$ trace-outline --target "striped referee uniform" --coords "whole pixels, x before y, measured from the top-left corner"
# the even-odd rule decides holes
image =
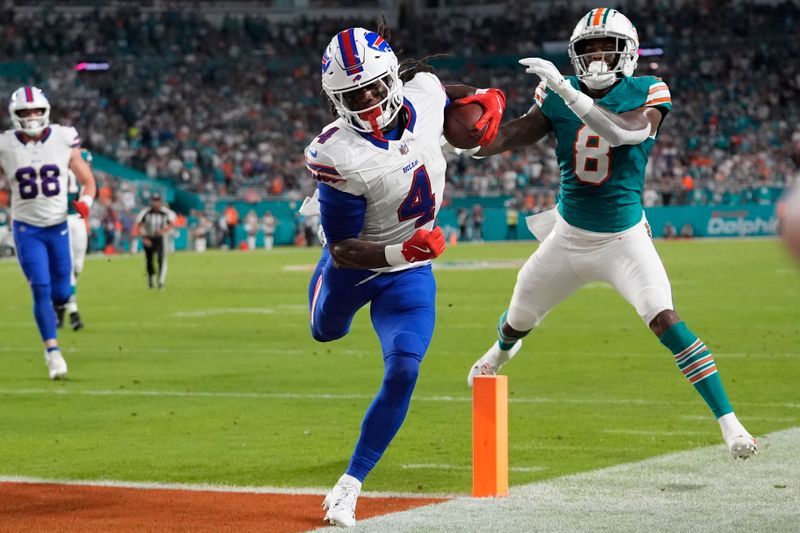
[[[167,268],[165,241],[174,224],[176,217],[175,212],[161,205],[161,196],[153,193],[150,206],[140,211],[136,219],[136,223],[144,246],[149,287],[153,288],[155,284],[155,269],[153,263],[153,256],[157,256],[158,266],[158,287],[163,288],[166,280]]]

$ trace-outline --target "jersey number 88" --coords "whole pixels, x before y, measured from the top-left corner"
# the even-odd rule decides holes
[[[58,165],[46,164],[41,167],[38,172],[32,167],[23,167],[18,169],[14,175],[19,185],[19,192],[22,199],[29,200],[35,198],[39,192],[39,187],[37,184],[37,177],[41,176],[41,190],[45,197],[52,197],[60,194],[60,184],[59,180],[60,172]]]

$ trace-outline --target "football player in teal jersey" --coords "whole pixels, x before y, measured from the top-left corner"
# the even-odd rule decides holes
[[[642,204],[645,166],[663,120],[672,107],[667,83],[653,76],[634,77],[639,45],[638,33],[628,18],[615,9],[596,8],[581,18],[569,41],[569,56],[577,76],[563,77],[551,62],[534,57],[519,61],[542,80],[534,94],[535,104],[525,116],[502,125],[494,141],[477,151],[476,156],[487,156],[536,143],[552,131],[557,141],[556,155],[561,169],[560,199],[556,210],[532,217],[530,227],[542,244],[520,270],[508,310],[502,315],[498,328],[498,341],[474,364],[467,379],[470,385],[476,375],[492,375],[519,351],[522,338],[535,328],[553,307],[590,281],[605,281],[614,287],[634,308],[664,346],[673,353],[678,367],[707,403],[720,424],[724,440],[734,458],[748,458],[757,452],[756,441],[737,419],[725,393],[710,349],[687,328],[674,309],[670,284],[664,268],[652,242]]]

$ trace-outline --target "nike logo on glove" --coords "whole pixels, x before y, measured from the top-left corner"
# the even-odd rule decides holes
[[[421,248],[417,246],[413,245],[409,245],[410,247],[415,249],[423,253],[431,253],[431,250],[428,248]]]
[[[317,150],[315,149],[311,149],[310,151],[309,149],[309,154],[313,157],[317,157]]]

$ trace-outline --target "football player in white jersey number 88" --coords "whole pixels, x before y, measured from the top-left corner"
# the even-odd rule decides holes
[[[96,184],[90,168],[81,156],[79,136],[74,128],[49,123],[50,104],[42,91],[35,87],[21,87],[11,95],[9,113],[14,128],[0,135],[0,164],[11,185],[11,211],[13,222],[13,232],[19,262],[33,292],[35,319],[45,347],[44,355],[50,379],[58,379],[66,376],[67,366],[59,349],[56,333],[56,315],[53,307],[66,304],[70,297],[72,265],[67,220],[67,183],[69,170],[73,171],[83,190],[83,195],[72,204],[83,219],[88,216],[96,191]]]
[[[327,244],[309,285],[310,322],[313,338],[324,343],[346,336],[355,313],[367,303],[383,350],[384,374],[382,386],[363,419],[361,433],[346,471],[324,501],[325,518],[333,524],[349,527],[355,523],[355,508],[362,481],[377,463],[405,418],[422,359],[433,335],[436,289],[429,262],[444,251],[446,240],[434,221],[442,200],[446,166],[440,142],[446,106],[475,102],[484,110],[475,128],[489,125],[479,144],[491,143],[505,107],[505,96],[497,89],[480,90],[464,85],[443,85],[424,62],[400,63],[387,42],[388,32],[383,22],[377,32],[352,27],[334,35],[322,58],[322,85],[337,117],[305,150],[307,167],[318,182],[318,199],[306,204],[301,212],[309,216],[319,213]]]

